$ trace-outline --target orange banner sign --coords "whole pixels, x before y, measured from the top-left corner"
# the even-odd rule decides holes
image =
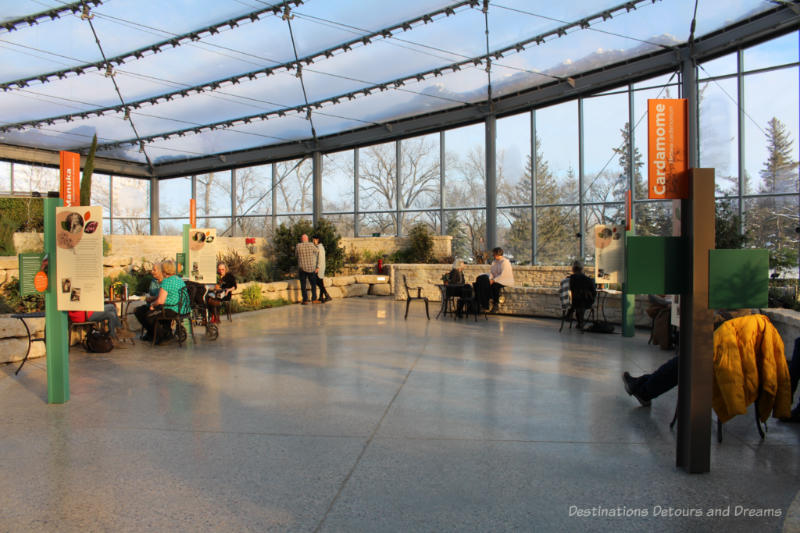
[[[196,228],[196,199],[192,198],[190,200],[190,226],[192,229]]]
[[[75,206],[80,204],[80,154],[64,151],[60,151],[60,198],[62,198],[65,207]]]
[[[682,199],[688,197],[688,152],[687,125],[688,107],[686,99],[649,99],[648,104],[648,145],[649,149],[648,166],[648,199]]]

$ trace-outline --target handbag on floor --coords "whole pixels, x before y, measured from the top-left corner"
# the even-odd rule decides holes
[[[113,348],[113,343],[109,333],[93,329],[86,335],[85,344],[86,350],[92,353],[105,353],[110,352]]]

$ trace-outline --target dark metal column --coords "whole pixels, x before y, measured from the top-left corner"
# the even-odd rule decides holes
[[[113,218],[114,206],[113,183],[114,179],[113,175],[109,175],[109,226],[108,231],[109,229],[109,234],[113,234]]]
[[[531,225],[532,234],[531,241],[531,265],[537,265],[537,221],[536,217],[537,213],[536,207],[537,199],[537,155],[536,148],[537,144],[536,125],[536,110],[531,110],[531,162],[531,218],[532,216]]]
[[[354,237],[358,237],[360,228],[359,211],[359,148],[354,148],[354,204],[353,202],[354,210]]]
[[[739,217],[740,225],[739,229],[740,233],[744,233],[743,200],[742,195],[747,193],[744,189],[745,183],[745,174],[746,170],[745,163],[745,109],[743,69],[743,55],[742,50],[737,50],[737,95],[738,105],[737,122],[738,144],[738,184],[739,190],[737,196],[737,213]]]
[[[440,198],[440,208],[439,212],[440,218],[440,235],[446,235],[447,231],[447,227],[445,219],[445,180],[446,162],[445,139],[445,131],[439,131],[440,149],[439,153],[440,169],[440,182],[439,186]]]
[[[402,174],[401,169],[401,160],[402,154],[401,141],[397,140],[395,143],[395,181],[395,212],[396,236],[401,236],[402,232],[401,206],[402,202],[401,195],[402,195],[401,178]]]
[[[583,263],[584,259],[585,241],[584,201],[584,137],[583,114],[583,98],[578,98],[578,148],[579,152],[578,171],[579,211],[579,244],[578,259]]]
[[[312,223],[315,227],[322,217],[322,153],[316,150],[312,155],[312,178],[313,182],[312,187]]]
[[[628,84],[628,145],[629,143],[627,158],[628,156],[629,163],[627,171],[629,176],[628,183],[628,188],[631,192],[631,204],[630,208],[631,224],[631,230],[635,229],[635,183],[636,185],[635,176],[636,169],[635,160],[635,110],[633,84]]]
[[[272,231],[273,236],[277,227],[277,199],[276,195],[277,181],[277,164],[273,163],[271,166],[271,187],[271,207],[272,215],[271,217]]]
[[[714,195],[714,169],[697,169],[698,153],[697,89],[696,66],[693,60],[687,59],[682,66],[683,94],[688,101],[688,154],[690,171],[689,182],[689,199],[681,202],[681,232],[687,246],[687,264],[682,267],[691,269],[691,286],[681,298],[680,341],[676,464],[690,473],[701,473],[710,471],[711,418],[713,371],[713,313],[708,308],[708,250],[714,248],[715,222]]]
[[[486,166],[485,171],[486,217],[486,245],[487,251],[491,251],[494,247],[498,246],[497,241],[497,230],[496,226],[497,206],[496,160],[496,116],[490,115],[486,118],[485,125],[485,148]]]
[[[237,177],[236,168],[231,170],[230,180],[231,212],[231,237],[236,236],[236,230],[237,204],[236,199],[237,181]]]
[[[150,181],[150,203],[150,235],[160,235],[159,206],[159,182],[157,178],[151,176]]]

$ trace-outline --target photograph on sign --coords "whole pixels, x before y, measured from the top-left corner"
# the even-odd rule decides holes
[[[104,307],[103,292],[102,229],[102,207],[98,206],[56,207],[56,272],[54,280],[57,294],[57,309],[63,311],[102,311]]]
[[[610,284],[611,283],[621,283],[622,278],[624,255],[623,242],[624,244],[624,226],[620,225],[596,225],[593,230],[595,250],[595,273],[596,283]]]
[[[648,199],[680,199],[688,197],[688,157],[687,118],[688,108],[686,99],[649,99],[648,104]]]
[[[212,228],[198,228],[196,229],[188,229],[188,253],[186,263],[186,271],[184,276],[193,281],[208,284],[212,284],[216,282],[216,257],[217,253],[216,240],[216,229]]]

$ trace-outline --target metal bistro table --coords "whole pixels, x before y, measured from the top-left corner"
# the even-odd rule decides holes
[[[441,306],[439,311],[436,316],[437,320],[441,314],[446,315],[449,313],[456,315],[456,300],[460,295],[463,288],[467,286],[466,284],[437,284],[436,286],[440,289],[441,295]],[[452,294],[457,291],[451,291],[451,294],[448,294],[448,288],[454,289],[458,289],[458,294]]]
[[[40,318],[45,318],[45,312],[35,312],[33,313],[28,313],[12,314],[11,317],[20,320],[25,328],[28,340],[28,344],[25,356],[14,374],[17,375],[27,360],[29,356],[31,348],[31,344],[34,342],[46,342],[46,328],[45,331],[45,335],[41,338],[32,338],[30,329],[25,319]]]

